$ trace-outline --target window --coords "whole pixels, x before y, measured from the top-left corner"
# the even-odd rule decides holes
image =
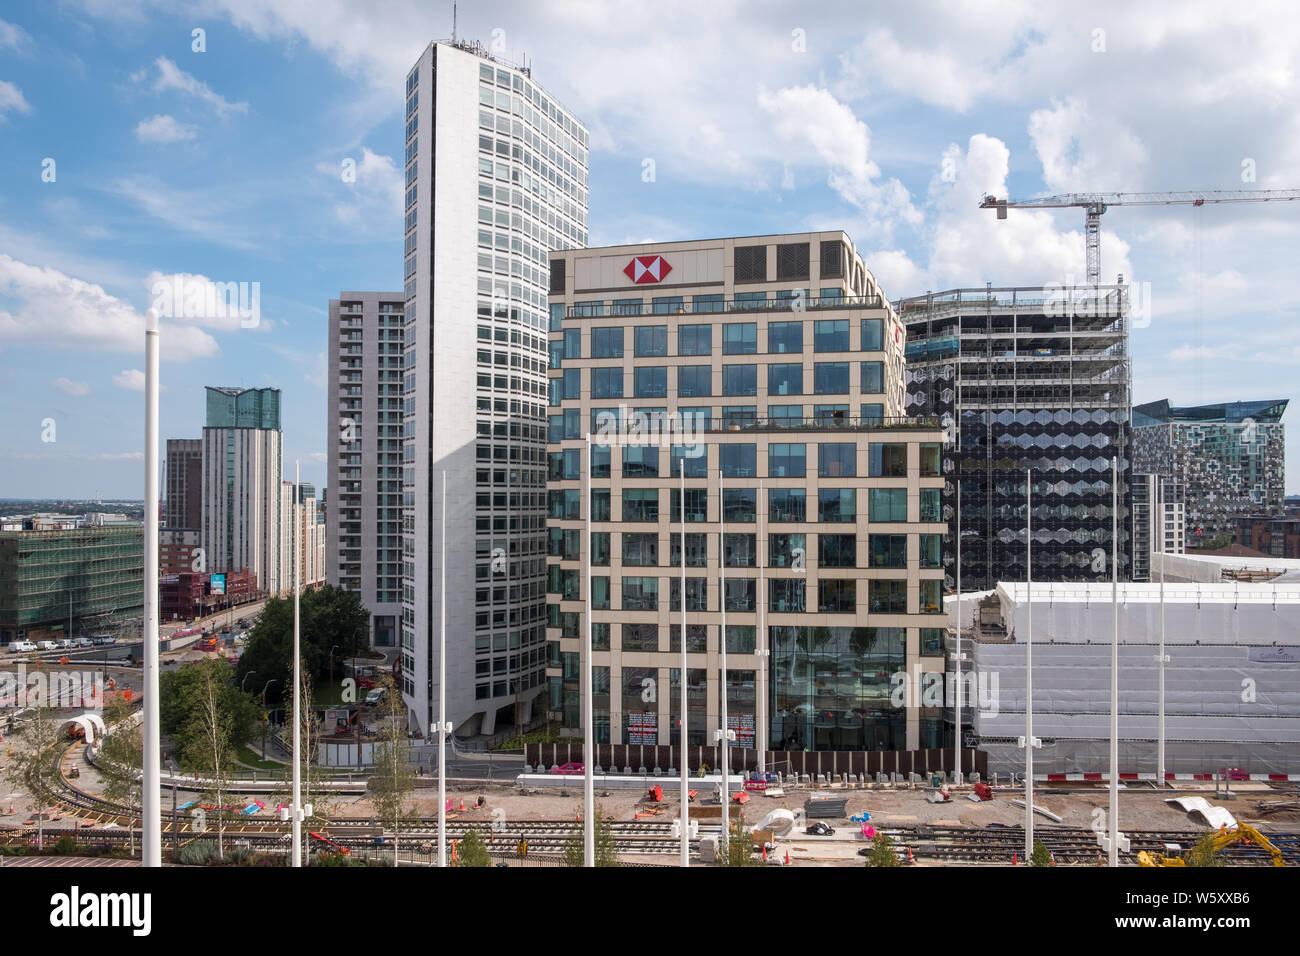
[[[754,309],[762,309],[766,307],[767,295],[765,292],[735,292],[733,302],[737,310]]]
[[[710,427],[711,407],[683,407],[679,406],[677,410],[682,429],[694,432],[708,431]]]
[[[756,584],[755,580],[728,577],[725,582],[725,591],[726,611],[749,612],[756,610]]]
[[[591,546],[592,554],[591,563],[596,566],[608,566],[610,562],[610,532],[591,532]]]
[[[616,398],[623,398],[624,368],[591,368],[591,399]]]
[[[724,538],[723,548],[724,552],[724,566],[729,567],[756,567],[756,539],[754,534],[735,534],[727,533]]]
[[[805,581],[801,578],[773,578],[768,581],[769,599],[769,611],[776,612],[803,612],[805,608]]]
[[[566,449],[566,450],[548,455],[548,481],[572,480],[580,478],[580,449]]]
[[[849,363],[815,363],[814,368],[814,388],[816,394],[846,394],[850,391],[849,384]]]
[[[617,299],[612,301],[611,314],[615,316],[633,316],[640,315],[643,304],[643,300],[639,298],[634,299]]]
[[[687,624],[687,653],[703,653],[707,651],[707,625]],[[670,652],[681,653],[681,638],[680,623],[669,624]]]
[[[756,395],[756,387],[757,365],[723,365],[722,370],[722,395]]]
[[[942,520],[941,497],[941,489],[935,488],[922,488],[920,492],[920,506],[919,521],[926,522],[937,522]]]
[[[723,294],[698,294],[693,296],[692,305],[693,311],[697,313],[716,312],[723,312],[725,307]]]
[[[667,368],[663,366],[643,366],[634,369],[634,397],[667,397]]]
[[[803,366],[799,364],[770,364],[768,368],[768,392],[769,396],[786,395],[798,395],[803,394]]]
[[[667,326],[643,326],[634,328],[634,354],[639,357],[658,357],[667,355]]]
[[[809,273],[810,243],[798,243],[777,245],[777,281],[800,279],[809,279]]]
[[[883,348],[883,319],[861,319],[861,351],[877,351]]]
[[[907,490],[903,488],[874,488],[869,490],[869,520],[873,522],[903,522],[907,520]]]
[[[919,567],[924,568],[940,568],[942,563],[941,552],[941,535],[935,534],[919,534]]]
[[[609,478],[611,457],[609,445],[592,444],[591,449],[591,478]]]
[[[570,490],[548,490],[549,518],[560,520],[575,520],[580,518],[580,499],[581,493],[579,489]]]
[[[686,493],[686,522],[706,522],[708,500],[706,488],[687,488]],[[680,503],[681,489],[670,489],[670,522],[677,523],[681,521],[680,510]]]
[[[622,579],[622,610],[647,610],[652,611],[658,609],[658,589],[659,579],[655,577],[638,577],[625,575]]]
[[[720,466],[724,477],[756,477],[756,446],[752,444],[725,443],[719,445]]]
[[[845,248],[842,242],[837,240],[819,242],[819,253],[820,263],[819,274],[822,279],[845,277]]]
[[[659,477],[659,447],[651,445],[625,445],[622,449],[622,473],[624,478],[651,477]]]
[[[711,382],[712,366],[682,366],[678,368],[678,397],[702,397],[711,395]]]
[[[819,567],[840,568],[856,568],[856,536],[852,534],[827,534],[823,533],[818,535]]]
[[[869,443],[869,477],[906,477],[907,471],[907,445],[902,443]]]
[[[564,311],[564,306],[562,303],[550,304],[549,311],[549,331],[561,331],[563,327]]]
[[[771,443],[769,447],[768,477],[805,478],[806,454],[806,446],[802,444],[787,444]]]
[[[767,282],[767,248],[763,246],[751,246],[747,247],[738,246],[734,247],[733,269],[733,282]]]
[[[577,317],[598,317],[604,315],[604,302],[600,300],[593,300],[589,301],[574,303],[572,308],[573,314]]]
[[[551,526],[548,530],[548,555],[566,560],[578,560],[580,556],[581,531],[574,529],[563,529]]]
[[[590,414],[590,425],[593,435],[607,435],[619,433],[625,421],[624,407],[617,408],[592,408]]]
[[[931,477],[941,475],[941,445],[937,443],[920,443],[920,475],[924,477]]]
[[[768,566],[776,568],[805,567],[806,555],[806,535],[802,533],[774,533],[769,535],[769,555]]]
[[[685,563],[687,567],[707,567],[707,535],[702,533],[689,533],[685,535],[686,553]],[[682,534],[673,532],[670,536],[670,557],[669,564],[674,567],[680,567],[682,563]]]
[[[849,443],[819,443],[819,477],[849,477],[856,476],[856,445]]]
[[[877,403],[866,403],[861,405],[861,416],[863,424],[880,424],[883,420],[883,404]]]
[[[806,518],[806,493],[804,489],[774,489],[769,490],[768,494],[769,512],[769,521],[778,523],[785,522],[804,522]]]
[[[591,520],[595,522],[611,520],[610,489],[593,489],[591,493],[591,503],[592,513]]]
[[[823,579],[819,580],[819,611],[826,613],[853,613],[856,609],[856,580],[850,579]]]
[[[768,418],[769,424],[775,427],[792,427],[796,428],[802,426],[803,406],[799,405],[769,405],[768,410]]]
[[[659,539],[657,533],[623,533],[622,538],[622,561],[625,566],[655,566],[659,564],[658,553]]]
[[[890,579],[869,579],[868,584],[869,611],[873,613],[907,613],[906,581]]]
[[[653,623],[624,623],[621,628],[620,649],[624,651],[658,651],[658,625]],[[624,679],[629,681],[629,685],[639,689],[641,677],[630,678],[625,668]]]
[[[819,425],[842,425],[848,422],[848,404],[816,404],[814,408],[814,422]]]
[[[869,568],[890,568],[899,569],[906,568],[906,548],[907,536],[903,534],[871,534],[868,539],[869,547]]]
[[[751,654],[755,652],[756,627],[752,625],[727,625],[725,638],[727,653]]]
[[[707,611],[707,577],[687,577],[686,582],[686,611]],[[670,577],[670,611],[681,611],[681,581],[680,576]]]
[[[559,594],[563,600],[581,600],[580,583],[582,571],[575,569],[563,569],[556,565],[549,565],[547,593]]]
[[[711,325],[705,324],[703,325],[683,325],[678,327],[678,355],[711,355]]]
[[[681,465],[685,461],[685,476],[689,478],[702,478],[707,477],[707,448],[703,444],[691,446],[672,446],[670,450],[670,476],[674,478],[681,477]]]
[[[591,580],[591,597],[593,610],[610,610],[610,578],[606,576],[593,576]]]
[[[724,520],[728,523],[753,523],[756,519],[756,489],[750,488],[741,489],[725,488],[723,492],[723,502]]]
[[[943,655],[943,645],[946,632],[945,628],[919,628],[919,653],[924,656],[933,655]]]
[[[852,489],[818,489],[819,521],[824,522],[851,522],[856,521],[856,492]]]
[[[565,290],[566,270],[566,261],[563,259],[552,259],[550,263],[550,277],[549,292],[554,294],[558,292],[562,294]]]
[[[624,330],[621,326],[612,328],[593,328],[591,333],[592,339],[592,358],[619,358],[623,356],[624,340]]]
[[[883,377],[883,362],[862,362],[861,367],[861,394],[880,394],[884,392]]]
[[[563,332],[563,357],[566,359],[576,359],[581,358],[581,330],[577,329],[570,329]]]
[[[799,321],[771,322],[768,326],[768,351],[772,353],[802,353],[802,335],[803,323]]]
[[[683,304],[683,298],[679,296],[652,297],[652,310],[654,314],[676,314],[684,311]]]
[[[817,320],[814,325],[814,352],[849,352],[849,321],[845,319],[841,320]]]
[[[622,493],[622,522],[657,522],[659,517],[658,489],[624,489]]]
[[[723,325],[723,354],[755,354],[757,350],[757,328],[756,323],[728,323]]]

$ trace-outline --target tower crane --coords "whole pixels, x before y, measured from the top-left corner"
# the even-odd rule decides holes
[[[1112,205],[1190,205],[1198,207],[1208,204],[1248,202],[1290,201],[1300,199],[1300,190],[1286,189],[1260,189],[1256,190],[1230,190],[1133,193],[1076,193],[1020,200],[1002,199],[986,194],[979,207],[996,209],[997,220],[1006,219],[1008,208],[1055,208],[1082,207],[1085,213],[1086,265],[1087,281],[1091,286],[1100,282],[1100,218]]]

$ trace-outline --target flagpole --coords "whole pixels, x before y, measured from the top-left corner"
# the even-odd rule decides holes
[[[756,637],[756,655],[758,659],[758,681],[756,743],[758,750],[758,769],[766,780],[766,752],[768,744],[767,711],[767,662],[768,656],[764,623],[766,598],[765,577],[765,565],[770,556],[766,534],[766,498],[763,482],[759,481],[759,531],[757,556],[759,556],[758,631]]]
[[[680,759],[680,866],[689,868],[689,790],[687,708],[687,653],[685,596],[686,580],[686,547],[685,538],[686,510],[685,487],[685,458],[680,460],[680,511],[679,516],[681,524],[680,574],[681,602],[681,635],[680,645],[681,653],[679,689]]]
[[[1109,825],[1110,836],[1109,845],[1109,866],[1118,867],[1119,842],[1118,837],[1118,652],[1117,549],[1117,513],[1118,507],[1117,458],[1112,457],[1112,594],[1113,632],[1111,662],[1110,770]]]
[[[447,838],[446,827],[446,780],[445,757],[446,731],[445,696],[446,670],[445,664],[446,650],[446,606],[447,602],[446,581],[446,471],[442,470],[441,510],[441,578],[439,598],[440,618],[439,673],[439,714],[437,728],[439,777],[438,785],[439,867],[446,867]]]
[[[1027,543],[1026,592],[1027,617],[1026,638],[1026,704],[1025,757],[1025,857],[1027,865],[1032,857],[1034,837],[1033,832],[1033,755],[1034,743],[1032,723],[1032,650],[1033,642],[1032,609],[1032,469],[1027,471],[1026,502],[1026,539]]]
[[[142,713],[143,735],[142,780],[142,866],[161,867],[161,804],[160,781],[161,744],[159,686],[159,540],[158,517],[159,482],[158,452],[159,434],[159,314],[151,307],[146,314],[145,345],[145,484],[143,606],[142,636],[143,652],[143,696]],[[72,597],[69,589],[69,624],[68,639],[72,638]]]
[[[301,666],[299,577],[297,539],[298,528],[297,505],[299,490],[299,465],[295,461],[295,478],[290,518],[291,524],[290,542],[293,551],[291,567],[294,578],[293,677],[294,681],[293,702],[293,749],[291,853],[293,867],[302,867],[302,823],[303,815],[301,788]]]
[[[587,504],[585,545],[583,551],[585,560],[586,622],[581,658],[581,686],[584,742],[584,813],[583,817],[584,867],[595,867],[594,775],[595,753],[593,726],[593,695],[592,656],[593,652],[591,531],[592,501],[591,481],[592,445],[590,432],[586,436],[586,498]]]
[[[962,611],[961,588],[961,484],[959,478],[956,482],[956,617],[957,621],[955,667],[956,672],[955,689],[955,717],[954,762],[955,770],[953,784],[960,783],[962,762],[961,753],[962,731],[961,717],[962,709]]]
[[[720,630],[721,695],[720,728],[719,732],[722,780],[721,785],[721,801],[723,810],[722,827],[722,846],[727,846],[729,832],[729,765],[727,692],[726,619],[725,566],[725,514],[721,502],[724,497],[723,486],[724,473],[720,467],[719,476],[720,520],[719,551],[721,625]],[[685,595],[683,591],[683,607],[685,603]]]

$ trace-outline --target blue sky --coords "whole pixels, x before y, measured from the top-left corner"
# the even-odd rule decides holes
[[[1056,192],[1300,187],[1300,115],[1295,111],[1300,32],[1285,5],[1097,3],[1077,12],[1022,3],[822,4],[556,2],[460,4],[459,33],[533,65],[534,77],[591,128],[591,244],[845,228],[891,298],[966,285],[1026,285],[1083,280],[1082,215],[1075,210],[1015,212],[1003,223],[975,207],[983,192],[1019,197]],[[304,480],[324,483],[326,304],[343,289],[400,289],[403,77],[424,45],[451,32],[450,2],[66,0],[39,4],[18,1],[0,7],[0,376],[6,423],[0,434],[0,496],[142,496],[142,329],[153,278],[182,272],[216,282],[260,283],[260,322],[208,316],[163,325],[162,436],[197,437],[203,424],[203,385],[274,385],[283,388],[286,474],[301,459]],[[1300,203],[1271,206],[1112,208],[1103,221],[1103,280],[1119,274],[1150,284],[1151,322],[1131,335],[1136,403],[1167,397],[1179,403],[1297,396]],[[1287,490],[1300,491],[1300,455],[1291,444]],[[339,176],[345,159],[358,166],[354,184]]]

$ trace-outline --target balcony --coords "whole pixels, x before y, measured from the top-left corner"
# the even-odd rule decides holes
[[[567,308],[565,318],[570,319],[605,317],[673,316],[683,315],[700,316],[746,313],[850,310],[883,307],[884,303],[881,296],[785,298],[754,301],[740,300],[709,301],[698,303],[676,303],[668,313],[651,303],[634,303],[615,306],[606,302],[578,303]],[[800,308],[795,307],[796,302],[801,304]]]

